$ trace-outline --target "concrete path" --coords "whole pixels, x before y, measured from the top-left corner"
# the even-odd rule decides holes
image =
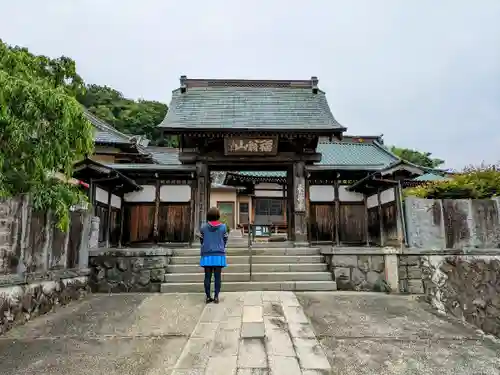
[[[422,304],[409,297],[375,294],[265,292],[223,293],[220,305],[205,305],[201,294],[170,295],[98,295],[30,322],[0,338],[0,371],[2,375],[62,374],[151,375],[195,375],[200,374],[263,375],[390,374],[500,374],[500,345],[483,339],[472,329],[436,316]]]

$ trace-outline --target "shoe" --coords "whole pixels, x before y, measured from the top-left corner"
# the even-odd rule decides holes
[[[207,297],[206,300],[206,304],[214,302],[214,299],[210,298],[212,297]]]
[[[219,298],[217,297],[216,296],[213,300],[214,303],[217,304],[219,303]]]

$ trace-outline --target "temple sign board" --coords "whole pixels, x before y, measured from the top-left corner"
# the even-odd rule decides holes
[[[245,156],[256,155],[262,156],[263,155],[276,155],[278,147],[278,137],[230,137],[225,139],[225,155]]]

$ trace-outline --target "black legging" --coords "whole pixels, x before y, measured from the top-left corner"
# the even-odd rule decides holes
[[[215,284],[215,290],[214,297],[217,298],[220,292],[221,286],[221,273],[222,267],[205,267],[204,287],[207,298],[210,298],[211,294],[210,293],[211,286],[212,274],[214,274]]]

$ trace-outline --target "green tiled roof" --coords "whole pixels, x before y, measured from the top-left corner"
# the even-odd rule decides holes
[[[353,167],[358,166],[361,168],[373,167],[375,169],[384,168],[399,160],[389,152],[381,145],[375,142],[368,142],[364,143],[354,142],[334,142],[322,141],[318,144],[317,151],[322,154],[322,159],[319,165],[330,166],[348,166]]]
[[[431,173],[426,173],[416,178],[413,180],[418,181],[445,181],[450,180],[450,178],[437,174]]]
[[[333,117],[324,92],[318,90],[314,93],[310,81],[254,81],[242,80],[238,81],[216,80],[185,80],[186,92],[179,89],[174,91],[167,115],[159,127],[165,129],[210,129],[219,130],[223,129],[256,130],[334,130],[340,132],[346,130]]]

